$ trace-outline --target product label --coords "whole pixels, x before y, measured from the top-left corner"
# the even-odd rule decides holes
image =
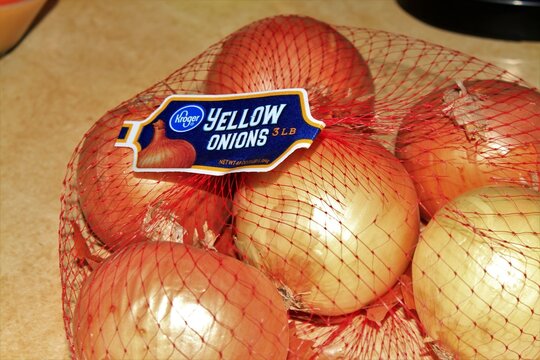
[[[148,172],[178,171],[216,175],[242,171],[261,172],[273,169],[295,150],[301,148],[308,148],[324,126],[324,122],[314,119],[311,115],[306,91],[302,89],[286,89],[264,92],[224,95],[170,95],[147,119],[135,121],[125,121],[116,143],[117,147],[128,147],[134,150],[134,170]]]

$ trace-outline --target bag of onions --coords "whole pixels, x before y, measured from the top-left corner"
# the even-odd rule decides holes
[[[68,164],[60,218],[59,243],[65,328],[73,359],[451,359],[455,358],[532,359],[540,358],[540,94],[522,80],[477,59],[418,40],[381,31],[325,24],[309,17],[279,16],[250,23],[219,42],[160,82],[109,111],[84,135]]]

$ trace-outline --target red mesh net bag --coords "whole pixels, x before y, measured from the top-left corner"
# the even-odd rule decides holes
[[[85,134],[68,164],[60,218],[59,246],[65,328],[73,359],[451,359],[455,358],[540,359],[540,94],[520,79],[492,65],[439,46],[382,31],[329,25],[307,17],[279,16],[252,23],[219,42],[162,81],[108,112]],[[217,176],[179,172],[133,172],[133,150],[114,146],[124,121],[146,119],[169,95],[246,93],[289,88],[305,88],[313,116],[327,124],[308,149],[296,150],[272,171],[246,172]],[[190,165],[196,155],[190,145],[172,146],[161,126],[155,125],[152,143],[139,153],[138,164],[144,167],[171,162]]]

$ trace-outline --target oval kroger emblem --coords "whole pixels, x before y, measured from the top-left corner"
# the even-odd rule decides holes
[[[172,130],[180,133],[189,131],[197,127],[204,119],[205,112],[203,108],[199,106],[195,105],[186,105],[177,110],[169,119],[169,125]]]

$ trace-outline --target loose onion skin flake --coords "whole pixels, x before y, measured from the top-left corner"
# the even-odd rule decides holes
[[[308,94],[312,114],[319,119],[354,116],[366,119],[373,117],[374,97],[374,87],[369,67],[353,44],[336,30],[327,24],[308,17],[294,16],[276,16],[253,23],[237,31],[227,38],[208,73],[206,92],[210,94],[221,94],[263,91],[287,88],[305,88]],[[328,119],[327,126],[333,122]]]
[[[496,80],[475,80],[457,84],[431,93],[411,108],[409,117],[405,118],[396,142],[396,153],[413,179],[420,198],[422,217],[428,220],[448,201],[471,189],[490,184],[499,184],[503,185],[516,184],[528,186],[538,190],[540,169],[540,93],[512,83]]]
[[[237,192],[233,203],[236,231],[236,245],[249,263],[261,269],[273,279],[291,303],[291,308],[323,315],[340,315],[354,311],[371,302],[391,288],[408,265],[417,239],[419,224],[417,197],[411,180],[397,159],[379,145],[367,138],[353,137],[354,141],[343,133],[326,129],[308,150],[298,150],[271,172],[247,174]]]
[[[321,324],[298,320],[291,320],[291,329],[295,331],[294,336],[300,340],[300,346],[296,345],[291,349],[290,360],[311,360],[316,353],[315,359],[328,360],[361,359],[371,360],[388,359],[416,359],[429,360],[438,359],[434,355],[437,350],[433,345],[425,342],[418,320],[411,316],[400,306],[395,306],[379,324],[369,320],[364,313],[358,313],[350,316],[344,323],[334,324]],[[440,359],[451,359],[440,352]]]
[[[202,359],[252,359],[277,360],[286,358],[288,345],[287,313],[282,299],[272,283],[259,271],[231,257],[171,242],[146,242],[132,245],[113,255],[88,277],[83,284],[75,310],[73,326],[76,354],[79,359]]]
[[[498,186],[492,185],[473,190],[456,198],[445,206],[435,215],[421,234],[412,264],[413,288],[417,312],[429,336],[461,358],[494,359],[540,359],[540,192],[515,186]]]
[[[77,166],[77,182],[81,209],[90,227],[97,237],[112,251],[133,242],[151,239],[159,241],[160,226],[164,226],[167,233],[174,232],[176,241],[192,244],[208,237],[209,233],[218,235],[230,214],[230,202],[219,191],[219,186],[213,185],[205,176],[182,173],[135,173],[132,169],[134,156],[132,149],[114,146],[124,120],[142,118],[148,115],[154,108],[150,108],[143,112],[134,113],[126,107],[120,107],[107,115],[94,126],[87,134],[81,148]]]

